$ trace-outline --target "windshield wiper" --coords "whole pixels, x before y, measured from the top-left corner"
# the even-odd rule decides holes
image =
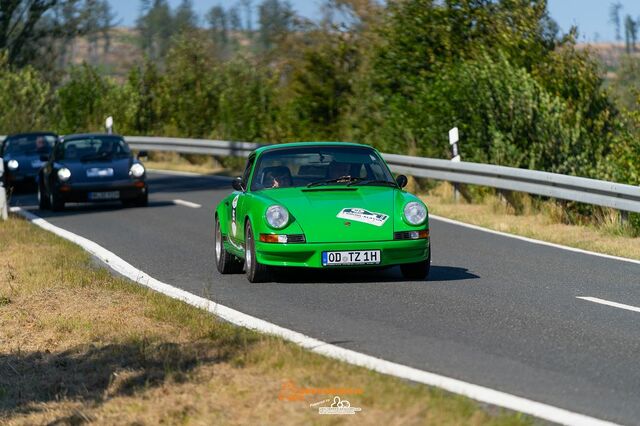
[[[381,185],[393,187],[397,187],[397,184],[393,182],[384,180],[362,180],[351,182],[346,186],[359,185]]]
[[[347,183],[350,185],[363,179],[362,178],[349,176],[342,176],[338,178],[332,179],[328,179],[316,181],[307,184],[307,187],[311,187],[330,184],[333,183]]]

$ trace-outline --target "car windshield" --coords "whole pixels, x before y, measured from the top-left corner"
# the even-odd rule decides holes
[[[321,146],[317,146],[274,149],[261,155],[252,178],[251,190],[273,189],[291,187],[310,187],[328,185],[366,185],[397,186],[384,162],[373,149],[365,147],[343,146]]]
[[[112,158],[122,158],[131,156],[130,149],[121,137],[105,136],[95,136],[84,139],[75,139],[67,140],[60,144],[56,149],[56,160],[76,160],[85,162],[94,161],[101,161],[108,160]]]
[[[42,154],[49,154],[56,140],[55,135],[26,135],[22,136],[10,137],[6,142],[4,148],[4,155],[8,154],[17,155]]]

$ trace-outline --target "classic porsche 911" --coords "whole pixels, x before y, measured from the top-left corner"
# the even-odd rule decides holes
[[[233,181],[234,192],[219,202],[215,212],[215,258],[218,271],[223,274],[238,273],[244,268],[250,283],[269,280],[272,267],[347,268],[385,267],[399,265],[404,277],[410,279],[425,279],[430,269],[430,240],[427,208],[419,198],[403,190],[408,178],[402,175],[394,179],[387,165],[376,150],[365,145],[331,142],[315,143],[309,142],[272,145],[259,148],[250,155],[243,175]]]
[[[146,172],[142,163],[134,157],[124,139],[120,136],[109,134],[79,134],[66,136],[57,142],[50,156],[42,157],[46,162],[39,175],[38,182],[38,200],[40,209],[62,210],[67,202],[121,201],[124,205],[146,206],[148,202],[148,189],[146,181]],[[141,152],[139,157],[147,154]]]
[[[6,186],[11,187],[21,185],[27,185],[35,187],[37,175],[44,163],[41,160],[41,156],[49,154],[58,137],[56,134],[49,132],[33,132],[10,135],[5,138],[0,147],[0,157],[4,162],[5,175],[4,177]]]

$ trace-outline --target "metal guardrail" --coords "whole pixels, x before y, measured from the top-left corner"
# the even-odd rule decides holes
[[[125,136],[126,140],[131,147],[138,150],[145,150],[154,151],[154,150],[193,154],[200,154],[224,156],[229,156],[248,157],[250,153],[262,144],[246,142],[237,142],[214,140],[161,137],[131,136]]]
[[[448,160],[416,157],[383,153],[384,158],[394,172],[407,174],[419,177],[491,187],[499,189],[521,192],[601,206],[632,212],[640,212],[640,187],[617,183],[531,170],[468,162],[452,162]],[[262,144],[254,143],[199,139],[135,136],[124,136],[130,146],[136,150],[167,151],[182,153],[246,157]]]

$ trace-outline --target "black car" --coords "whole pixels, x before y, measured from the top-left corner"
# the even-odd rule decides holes
[[[37,176],[44,163],[40,158],[44,156],[48,157],[58,137],[55,133],[47,132],[35,132],[31,133],[24,133],[7,136],[0,147],[0,156],[4,162],[5,175],[4,178],[7,187],[20,186],[28,186],[35,187]]]
[[[50,156],[41,171],[38,183],[38,200],[41,209],[62,210],[66,202],[91,202],[120,200],[126,205],[144,206],[148,205],[148,188],[145,180],[146,172],[142,163],[132,155],[130,148],[121,136],[106,134],[78,134],[63,137],[56,143]],[[145,152],[140,152],[139,157],[146,156]]]

